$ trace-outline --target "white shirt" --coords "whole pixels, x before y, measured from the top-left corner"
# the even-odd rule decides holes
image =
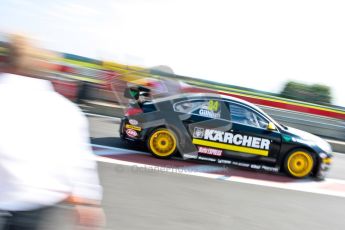
[[[88,127],[87,120],[78,107],[54,91],[51,82],[12,74],[0,74],[0,210],[15,211],[29,210],[55,204],[64,200],[70,195],[88,199],[100,200],[102,195],[95,159],[89,144]]]

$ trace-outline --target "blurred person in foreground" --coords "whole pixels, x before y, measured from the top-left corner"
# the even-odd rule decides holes
[[[0,64],[0,196],[0,229],[48,229],[52,228],[61,229],[66,229],[61,221],[61,216],[53,216],[52,223],[44,222],[47,213],[54,213],[57,209],[73,207],[72,211],[77,220],[76,224],[90,227],[87,229],[97,229],[104,221],[104,215],[100,205],[102,194],[102,189],[99,183],[96,163],[89,144],[88,125],[87,120],[78,107],[54,91],[52,85],[49,81],[43,80],[45,69],[49,66],[44,59],[45,51],[34,46],[31,40],[19,35],[9,35],[7,43],[7,55],[5,61]],[[72,214],[65,217],[73,221]],[[58,223],[54,218],[59,218]]]

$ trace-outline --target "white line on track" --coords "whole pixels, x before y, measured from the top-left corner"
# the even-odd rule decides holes
[[[285,183],[255,179],[248,178],[237,176],[228,176],[216,174],[209,173],[196,170],[192,170],[187,167],[183,168],[171,168],[159,166],[155,166],[146,164],[131,162],[104,157],[100,156],[96,156],[97,161],[107,163],[143,168],[172,173],[202,177],[212,179],[216,179],[224,181],[235,182],[268,187],[282,189],[304,192],[334,196],[341,197],[345,197],[345,181],[343,180],[328,178],[321,182],[306,180],[300,180],[293,182]],[[128,151],[127,149],[117,148],[105,146],[97,145],[91,145],[94,147],[102,148],[110,150],[121,151]],[[145,152],[136,151],[139,153],[143,153]],[[337,187],[341,187],[340,191]]]
[[[345,142],[338,141],[334,140],[325,139],[327,142],[335,144],[344,145],[345,145]]]
[[[118,121],[121,121],[121,118],[109,116],[96,114],[91,113],[87,113],[85,112],[83,113],[87,116],[96,117],[105,118]]]
[[[132,153],[145,154],[147,155],[148,153],[146,152],[134,150],[129,150],[127,149],[114,147],[101,145],[94,144],[90,145],[93,147],[105,149],[109,150],[120,151],[128,151],[126,152],[130,151]]]

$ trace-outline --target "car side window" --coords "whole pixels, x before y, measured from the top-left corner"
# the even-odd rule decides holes
[[[203,105],[205,101],[203,100],[196,100],[192,101],[187,101],[179,102],[174,105],[174,109],[176,112],[187,113],[192,113],[190,112],[194,111],[199,108]]]
[[[211,100],[201,100],[187,101],[176,103],[174,106],[174,110],[178,112],[186,113],[190,113],[201,116],[205,117],[214,118],[220,118],[221,113],[221,109],[220,102],[217,100],[209,99]]]
[[[260,128],[262,128],[266,129],[269,123],[267,120],[256,114],[255,115],[257,116],[257,120]]]
[[[268,124],[268,121],[260,116],[260,115],[249,109],[243,106],[237,104],[231,103],[230,104],[229,108],[230,106],[231,121],[237,123],[255,127],[262,128],[266,128]]]

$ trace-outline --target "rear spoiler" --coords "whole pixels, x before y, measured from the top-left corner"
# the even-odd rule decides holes
[[[145,87],[141,86],[137,86],[133,87],[127,87],[124,92],[124,97],[130,99],[138,100],[140,96],[149,97],[151,96],[151,90]]]

